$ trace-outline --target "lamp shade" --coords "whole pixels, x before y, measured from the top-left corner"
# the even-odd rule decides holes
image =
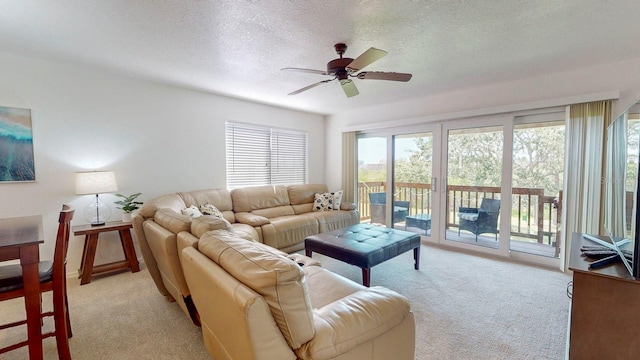
[[[115,175],[114,171],[91,171],[87,172],[76,172],[76,195],[97,194],[114,192],[118,191]]]

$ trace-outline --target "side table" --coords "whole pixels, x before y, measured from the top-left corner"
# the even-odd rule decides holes
[[[405,231],[409,227],[416,227],[424,230],[426,236],[429,229],[431,229],[431,214],[421,213],[423,214],[418,214],[411,216],[407,216],[405,219]]]
[[[90,283],[92,275],[124,269],[130,269],[132,273],[140,271],[139,263],[137,258],[130,231],[132,224],[119,221],[107,223],[99,226],[85,225],[73,226],[73,232],[75,236],[85,235],[85,239],[80,269],[78,270],[79,276],[82,285]],[[123,250],[125,256],[125,260],[94,266],[95,255],[98,243],[99,233],[118,231]]]

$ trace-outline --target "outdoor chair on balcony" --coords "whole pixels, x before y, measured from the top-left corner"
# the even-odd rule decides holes
[[[370,223],[386,224],[386,193],[382,192],[378,193],[369,193],[371,218]],[[406,217],[409,213],[410,203],[409,201],[398,201],[394,201],[393,224],[404,221]]]
[[[500,207],[500,200],[494,199],[483,198],[481,204],[480,208],[460,207],[459,210],[459,229],[458,234],[460,237],[460,230],[466,230],[475,234],[476,242],[479,234],[490,233],[495,234],[496,242],[498,239],[498,219]]]

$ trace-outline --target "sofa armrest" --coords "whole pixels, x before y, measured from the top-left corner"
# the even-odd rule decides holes
[[[209,215],[205,215],[191,220],[191,233],[199,239],[205,232],[213,230],[225,230],[233,232],[231,225],[226,219],[213,216]]]
[[[356,210],[357,208],[357,204],[355,203],[342,202],[340,206],[340,210]]]
[[[192,218],[187,215],[183,215],[171,209],[165,208],[156,211],[154,217],[154,221],[159,225],[170,231],[175,234],[177,234],[182,231],[190,231],[191,226]]]
[[[391,290],[378,286],[358,291],[314,311],[315,337],[294,351],[300,359],[329,359],[337,357],[364,343],[382,335],[400,324],[410,314],[410,304],[405,297]]]
[[[247,212],[239,212],[234,214],[237,222],[247,224],[253,226],[261,226],[270,223],[269,219],[265,217]]]

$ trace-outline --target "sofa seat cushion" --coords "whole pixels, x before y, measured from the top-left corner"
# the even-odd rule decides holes
[[[270,224],[262,225],[263,237],[263,242],[268,245],[280,249],[284,249],[293,245],[298,244],[307,237],[318,233],[318,222],[314,217],[303,215],[293,215],[274,218],[270,219]]]
[[[302,267],[307,281],[307,286],[311,302],[312,308],[315,309],[321,308],[337,300],[359,291],[368,288],[319,266],[314,266],[310,267]]]
[[[315,337],[301,347],[295,350],[297,356],[301,359],[312,359],[316,360],[333,359],[385,333],[400,324],[410,313],[410,306],[407,299],[391,290],[377,286],[358,291],[320,308],[314,310],[314,320],[316,331]]]
[[[459,213],[459,218],[462,220],[473,221],[477,221],[479,214],[477,213]]]
[[[296,349],[314,337],[314,322],[304,274],[300,266],[294,261],[282,255],[282,252],[260,243],[248,241],[224,231],[212,231],[204,234],[198,242],[198,249],[239,281],[243,283],[264,297],[268,304],[274,319],[291,348]]]
[[[341,210],[339,211],[330,211],[312,212],[304,215],[307,216],[312,217],[316,219],[319,225],[319,233],[340,229],[354,224],[358,222],[358,217],[356,212],[352,210]]]

